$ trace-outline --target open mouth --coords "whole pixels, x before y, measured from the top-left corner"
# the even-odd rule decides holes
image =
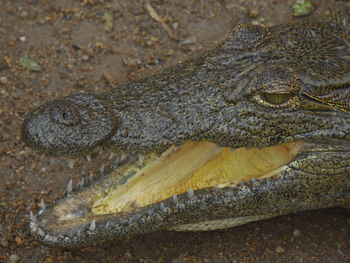
[[[136,164],[126,167],[121,171],[117,171],[125,175],[132,174],[127,180],[113,189],[107,192],[101,197],[94,200],[91,209],[94,214],[107,214],[125,212],[129,212],[136,208],[141,208],[151,204],[160,202],[171,197],[187,193],[191,194],[194,191],[206,188],[218,187],[217,188],[234,186],[241,182],[245,182],[255,179],[276,176],[281,168],[293,160],[298,152],[301,144],[297,142],[283,144],[276,146],[261,148],[250,148],[252,149],[240,148],[234,150],[227,148],[220,147],[213,143],[207,142],[188,142],[178,147],[172,147],[159,156],[155,154],[149,154],[145,156],[142,165]]]
[[[72,191],[70,185],[67,189],[68,195],[48,207],[43,205],[37,216],[31,215],[31,221],[30,226],[32,234],[47,245],[66,247],[92,245],[95,235],[99,236],[99,241],[107,240],[128,235],[130,231],[140,228],[146,233],[158,229],[176,229],[181,230],[181,225],[196,223],[198,217],[188,221],[177,218],[176,225],[168,222],[169,215],[173,216],[182,209],[179,204],[184,199],[193,200],[192,205],[194,209],[204,201],[200,199],[202,191],[217,189],[230,188],[264,178],[277,177],[298,154],[302,146],[301,142],[286,143],[275,146],[260,148],[241,148],[233,149],[219,146],[212,142],[187,142],[177,147],[173,146],[161,154],[149,153],[140,159],[135,156],[131,156],[99,180],[89,186]],[[249,218],[242,223],[267,217]],[[173,204],[176,209],[168,209],[167,204]],[[211,195],[202,195],[206,198]],[[153,223],[144,223],[148,220]],[[141,218],[142,223],[137,221]]]

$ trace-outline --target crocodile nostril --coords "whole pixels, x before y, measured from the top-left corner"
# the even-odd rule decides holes
[[[51,117],[54,122],[68,126],[70,126],[77,125],[80,121],[79,113],[78,112],[73,106],[74,105],[55,105],[50,111]]]

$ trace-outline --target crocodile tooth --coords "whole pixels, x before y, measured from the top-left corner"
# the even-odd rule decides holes
[[[109,160],[112,160],[114,158],[115,154],[114,152],[111,152],[109,156]]]
[[[75,232],[73,231],[68,231],[67,235],[71,238],[73,238],[75,236]]]
[[[172,201],[176,206],[178,203],[178,199],[176,194],[175,193],[172,197]]]
[[[91,155],[90,154],[86,154],[85,156],[87,161],[90,163],[91,161]]]
[[[110,227],[110,223],[108,221],[105,226],[105,229],[108,229]]]
[[[191,188],[189,188],[187,193],[187,197],[190,199],[192,199],[195,195],[194,190]]]
[[[217,144],[216,146],[216,150],[218,150],[218,151],[222,149],[223,147]]]
[[[138,160],[139,164],[142,164],[144,160],[144,155],[140,154],[138,156]]]
[[[67,194],[70,194],[72,192],[73,188],[73,181],[71,178],[67,186],[66,190]]]
[[[82,189],[84,186],[84,177],[80,180],[79,185],[79,187]]]
[[[30,213],[29,217],[32,222],[36,222],[36,218],[32,211],[30,211]]]
[[[80,236],[81,234],[81,232],[78,228],[77,232],[77,236]]]
[[[71,170],[74,166],[76,161],[74,160],[76,159],[68,159],[68,165]]]
[[[43,199],[41,199],[39,206],[43,211],[44,209],[45,211],[46,207],[45,203]]]
[[[160,203],[160,209],[163,211],[167,210],[166,209],[164,203],[162,203],[164,202]]]
[[[40,228],[38,228],[38,234],[43,237],[45,236],[45,232]]]
[[[120,160],[125,160],[126,159],[128,155],[126,153],[122,153],[120,157],[122,159]]]
[[[94,231],[96,228],[96,222],[97,221],[93,220],[90,225],[89,228],[90,231]]]
[[[104,164],[102,164],[99,169],[100,174],[103,175],[105,171],[105,167]]]

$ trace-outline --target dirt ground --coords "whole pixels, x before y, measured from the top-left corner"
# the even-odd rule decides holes
[[[97,163],[107,158],[106,154],[93,157],[90,163],[80,158],[73,169],[68,168],[68,160],[64,158],[55,159],[41,155],[27,148],[21,141],[21,124],[26,113],[46,101],[73,93],[86,92],[103,92],[117,87],[119,83],[133,80],[155,73],[203,50],[207,50],[220,42],[236,23],[244,21],[269,25],[301,19],[293,16],[292,7],[296,0],[226,0],[217,1],[211,0],[162,0],[150,1],[148,7],[146,1],[68,0],[55,1],[43,0],[0,0],[0,202],[0,262],[206,262],[350,262],[350,226],[349,211],[339,208],[301,213],[249,224],[228,230],[197,233],[160,232],[107,243],[85,249],[61,250],[46,248],[31,238],[28,229],[28,210],[36,211],[41,197],[48,204],[61,195],[70,178],[79,178],[82,173],[97,169]],[[314,1],[314,13],[323,15],[338,7],[349,5],[348,1]],[[34,71],[26,68],[18,62],[24,57],[29,57],[42,67],[42,71]],[[106,23],[106,15],[113,18],[113,23]]]

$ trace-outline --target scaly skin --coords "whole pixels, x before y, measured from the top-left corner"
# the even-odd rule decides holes
[[[350,126],[349,103],[350,73],[350,9],[322,19],[310,19],[294,24],[269,27],[246,25],[237,25],[226,41],[204,55],[137,82],[126,84],[111,92],[97,95],[74,95],[46,103],[27,117],[23,127],[23,138],[28,145],[42,152],[55,156],[66,155],[74,156],[89,152],[97,146],[110,147],[117,151],[131,155],[125,162],[119,165],[101,181],[85,190],[75,192],[45,211],[40,211],[38,218],[32,218],[31,231],[38,239],[51,246],[70,247],[90,245],[100,241],[163,229],[194,229],[193,224],[210,221],[218,228],[237,225],[239,220],[246,222],[304,210],[335,206],[348,206],[350,202]],[[187,141],[204,141],[214,142],[223,147],[264,147],[290,142],[301,142],[301,148],[293,161],[284,166],[276,177],[256,180],[217,190],[209,188],[183,194],[130,212],[96,216],[89,210],[89,202],[109,185],[123,167],[133,163],[135,154],[164,151],[172,145],[180,145]],[[59,206],[78,217],[71,221],[60,219]],[[236,219],[236,224],[226,224],[230,220]]]

